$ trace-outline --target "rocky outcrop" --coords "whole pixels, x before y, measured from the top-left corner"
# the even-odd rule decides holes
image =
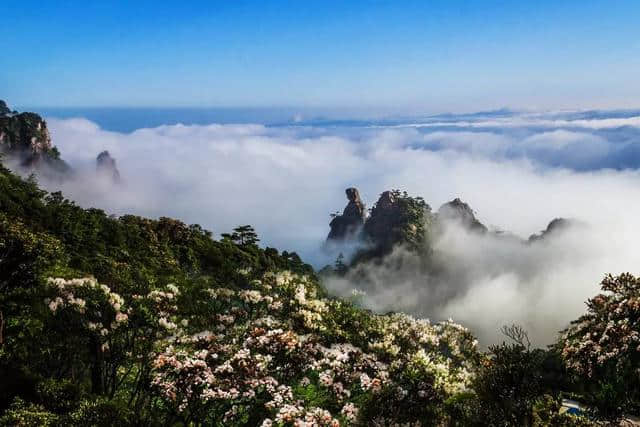
[[[31,164],[36,163],[41,160],[44,155],[52,150],[51,139],[45,121],[38,115],[34,113],[22,113],[15,115],[6,115],[0,118],[0,145],[5,153],[19,155],[23,160],[25,164]]]
[[[58,150],[52,145],[50,135],[45,121],[39,114],[27,112],[21,113],[11,112],[4,102],[0,105],[1,112],[0,117],[0,152],[13,159],[17,159],[22,167],[33,169],[37,169],[48,165],[48,172],[66,172],[69,168],[60,158]]]
[[[106,177],[114,183],[120,183],[120,174],[116,166],[116,162],[114,158],[112,158],[109,152],[105,150],[98,155],[96,159],[96,167],[97,173],[101,176]]]
[[[378,200],[372,209],[370,217],[365,225],[364,232],[368,240],[380,246],[388,246],[398,239],[393,236],[397,231],[402,222],[402,214],[401,209],[394,195],[391,191],[385,191],[380,196]]]
[[[347,205],[344,209],[342,215],[335,215],[330,224],[331,229],[327,238],[330,241],[339,241],[355,237],[359,232],[365,221],[366,215],[366,208],[360,197],[357,188],[347,188],[345,191],[347,198],[349,201]]]
[[[349,202],[342,215],[335,215],[327,241],[351,239],[359,248],[353,255],[349,264],[349,268],[361,263],[371,261],[376,262],[392,252],[397,245],[418,255],[421,261],[427,269],[438,265],[433,257],[434,253],[433,242],[443,235],[449,225],[455,224],[471,232],[490,239],[508,240],[516,244],[526,245],[554,237],[571,227],[584,224],[573,219],[555,218],[541,233],[532,235],[526,240],[509,232],[490,230],[476,218],[475,212],[468,204],[457,198],[442,205],[436,214],[432,214],[429,205],[420,197],[411,197],[407,193],[395,190],[383,192],[370,211],[369,216],[365,218],[364,204],[361,200],[356,189],[352,188],[346,190]]]
[[[5,102],[6,101],[0,100],[0,117],[6,116],[7,115],[12,114],[12,111],[10,110]]]
[[[554,218],[548,225],[546,229],[537,234],[534,234],[529,237],[528,242],[531,243],[541,241],[556,236],[579,223],[575,220],[563,218]]]
[[[397,245],[403,245],[410,250],[420,252],[428,251],[428,229],[432,222],[430,207],[419,197],[414,198],[405,193],[396,190],[383,192],[367,217],[364,204],[360,198],[356,188],[348,188],[346,192],[349,203],[341,215],[335,215],[330,224],[331,230],[327,238],[327,242],[341,242],[349,240],[362,246],[352,258],[352,264],[383,256],[388,253]]]
[[[445,222],[449,221],[454,222],[473,232],[485,233],[488,231],[487,227],[476,218],[474,212],[469,205],[458,198],[442,205],[438,211],[438,220]]]
[[[421,251],[426,250],[427,230],[431,223],[431,208],[420,198],[411,197],[404,193],[395,190],[383,192],[372,209],[370,216],[365,223],[363,230],[364,239],[373,246],[372,254],[376,256],[388,253],[396,244],[402,244],[412,250]]]

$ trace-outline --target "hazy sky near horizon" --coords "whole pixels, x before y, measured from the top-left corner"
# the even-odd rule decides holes
[[[462,1],[345,2],[311,1],[190,1],[186,2],[116,1],[107,2],[41,1],[4,2],[0,3],[2,54],[0,65],[0,98],[16,106],[285,106],[359,109],[392,113],[466,111],[505,107],[532,109],[587,108],[627,108],[640,106],[640,1],[538,1],[534,2]]]

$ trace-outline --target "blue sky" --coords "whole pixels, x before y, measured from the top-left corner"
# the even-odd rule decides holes
[[[116,1],[17,1],[0,3],[2,58],[0,65],[0,97],[17,106],[141,106],[164,107],[189,106],[290,106],[381,111],[392,113],[467,111],[504,107],[531,109],[574,108],[625,108],[640,107],[640,1],[398,1],[382,2],[308,1],[184,1],[180,2]]]

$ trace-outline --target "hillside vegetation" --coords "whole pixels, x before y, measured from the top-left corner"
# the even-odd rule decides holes
[[[482,354],[469,330],[450,321],[435,324],[399,313],[375,314],[359,307],[357,294],[350,301],[328,297],[312,269],[295,254],[258,246],[258,237],[250,226],[243,226],[215,241],[210,231],[169,218],[154,220],[134,216],[110,217],[102,210],[81,208],[59,194],[42,192],[33,178],[24,180],[0,165],[0,425],[396,425],[589,425],[589,420],[558,414],[560,392],[569,390],[593,397],[594,415],[614,419],[622,413],[621,405],[638,403],[638,378],[627,375],[638,368],[639,282],[630,276],[608,279],[604,289],[614,293],[596,297],[589,305],[590,313],[566,333],[566,339],[550,350],[530,349],[524,332],[516,327],[504,330],[513,340]],[[595,332],[609,335],[594,348]],[[588,380],[575,381],[572,372]],[[610,309],[619,317],[608,318]]]

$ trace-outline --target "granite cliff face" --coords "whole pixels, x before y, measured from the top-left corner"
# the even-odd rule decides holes
[[[334,216],[330,224],[331,229],[327,238],[329,240],[338,241],[352,238],[359,233],[361,228],[365,222],[366,214],[366,208],[360,197],[358,190],[355,188],[347,188],[345,191],[347,198],[349,201],[342,214]]]
[[[0,145],[5,152],[20,154],[28,163],[37,161],[44,155],[53,149],[50,136],[45,121],[38,115],[34,113],[22,113],[18,114],[6,114],[0,117]]]
[[[30,169],[40,169],[46,165],[52,173],[65,173],[70,168],[61,159],[57,148],[53,146],[46,122],[38,114],[29,112],[19,113],[9,109],[4,101],[0,101],[0,151],[7,157],[17,160],[21,166]]]

